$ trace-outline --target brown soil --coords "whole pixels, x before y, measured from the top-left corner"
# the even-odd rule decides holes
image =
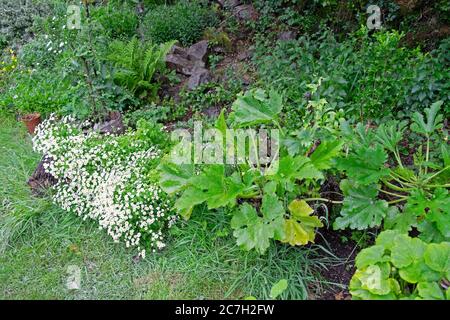
[[[340,262],[336,262],[336,264],[327,266],[327,269],[321,270],[321,275],[327,283],[331,283],[332,284],[324,288],[319,296],[314,298],[318,300],[340,300],[349,299],[350,295],[348,291],[348,285],[352,276],[355,273],[354,260],[359,250],[355,242],[350,240],[346,243],[342,243],[341,236],[344,235],[348,238],[350,235],[346,232],[338,232],[331,229],[323,229],[321,232],[322,237],[318,236],[316,242],[318,245],[331,246],[331,252],[339,258]]]

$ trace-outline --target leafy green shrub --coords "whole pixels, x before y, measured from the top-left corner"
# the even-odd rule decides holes
[[[53,188],[53,201],[63,209],[86,219],[92,219],[98,222],[100,228],[105,230],[116,242],[122,242],[128,247],[135,248],[141,257],[148,253],[161,249],[166,245],[163,241],[167,230],[175,221],[176,217],[171,211],[171,203],[167,196],[155,183],[154,169],[160,160],[160,156],[166,146],[166,137],[159,126],[140,121],[136,131],[132,131],[120,136],[105,135],[86,129],[90,123],[78,122],[69,116],[59,119],[52,116],[38,127],[37,133],[33,140],[34,149],[45,156],[46,161],[45,170],[59,181]]]
[[[131,37],[136,34],[136,32],[138,25],[138,18],[135,12],[135,8],[127,3],[126,2],[110,1],[105,5],[95,6],[91,11],[91,15],[92,19],[101,24],[107,33],[109,37],[114,38],[127,37]]]
[[[184,46],[190,45],[202,37],[204,30],[208,27],[212,27],[217,23],[217,19],[213,11],[207,8],[201,6],[196,2],[181,2],[170,6],[158,6],[150,10],[144,20],[145,35],[151,40],[157,43],[162,43],[173,40],[178,40]]]
[[[353,299],[375,300],[414,299],[437,300],[450,300],[450,288],[446,287],[444,283],[450,280],[450,242],[428,244],[416,238],[411,238],[397,231],[388,230],[383,232],[377,237],[375,245],[362,250],[356,258],[356,271],[350,282],[349,289]]]
[[[446,141],[448,137],[441,134],[440,130],[443,126],[443,118],[439,111],[442,100],[425,109],[425,116],[417,112],[413,114],[410,129],[415,136],[415,144],[408,147],[416,151],[413,157],[413,163],[408,165],[402,161],[399,150],[401,141],[405,138],[406,123],[397,121],[388,122],[375,129],[366,129],[360,122],[354,132],[347,124],[343,125],[343,133],[350,149],[347,157],[338,159],[336,167],[346,173],[348,180],[341,180],[341,188],[345,197],[340,217],[336,219],[333,226],[337,229],[351,228],[360,230],[373,227],[379,227],[384,220],[385,229],[395,229],[405,233],[415,228],[420,232],[420,239],[437,242],[450,240],[450,198],[448,192],[450,172],[450,151]],[[400,212],[398,208],[389,204],[406,203]],[[390,197],[390,201],[378,198],[379,194]],[[388,154],[392,155],[394,160],[389,162]]]
[[[30,35],[34,20],[36,16],[47,16],[51,10],[50,2],[48,1],[9,0],[0,0],[0,33],[3,38],[3,42],[11,43],[15,41],[20,41],[25,37]]]
[[[183,90],[180,93],[180,104],[194,113],[201,114],[205,109],[213,107],[220,109],[232,103],[235,99],[236,95],[241,91],[241,87],[238,81],[234,81],[231,83],[223,84],[211,82],[201,85],[191,91]]]
[[[450,38],[445,39],[447,40],[442,41],[439,47],[431,53],[421,56],[413,77],[406,87],[404,107],[405,110],[421,110],[425,106],[430,105],[435,101],[439,100],[444,101],[444,117],[448,118],[450,115],[450,74],[448,70],[450,67],[450,59],[448,53],[450,49]]]
[[[324,179],[323,171],[331,168],[331,160],[339,153],[342,143],[338,141],[325,141],[309,156],[288,154],[286,149],[280,149],[280,158],[263,165],[258,162],[255,166],[249,163],[248,155],[233,165],[217,164],[206,164],[197,168],[191,164],[175,164],[171,158],[160,165],[160,186],[170,194],[179,195],[174,206],[178,213],[185,218],[189,218],[195,209],[205,203],[208,209],[227,208],[231,214],[231,226],[237,239],[237,244],[247,251],[253,249],[262,254],[269,248],[272,239],[293,245],[303,245],[314,241],[316,228],[324,226],[321,220],[312,214],[316,211],[308,205],[307,201],[328,200],[315,197],[309,199],[310,195],[317,195],[319,182]],[[280,128],[282,140],[284,136],[279,117],[282,107],[282,97],[273,91],[269,93],[259,89],[238,96],[232,106],[233,112],[228,119],[233,129],[262,127],[261,126]],[[225,136],[228,129],[223,110],[216,123],[216,128]],[[181,144],[172,151],[174,155]]]
[[[173,41],[158,45],[150,43],[141,43],[136,37],[128,42],[114,41],[110,46],[110,53],[107,59],[114,64],[115,69],[114,78],[117,82],[125,87],[140,98],[146,98],[153,99],[156,97],[159,85],[154,78],[155,73],[162,71],[165,67],[165,63],[164,59],[174,43]]]
[[[62,53],[66,50],[67,42],[56,39],[48,35],[38,35],[30,41],[23,46],[19,57],[21,62],[25,67],[38,69],[45,68],[50,68],[54,66],[61,57]]]
[[[144,120],[150,123],[162,123],[170,119],[171,111],[169,107],[163,106],[158,106],[155,104],[151,104],[140,109],[126,113],[124,118],[124,122],[127,126],[135,128],[140,119]]]
[[[56,75],[50,72],[31,72],[27,71],[15,77],[14,83],[9,86],[7,91],[0,96],[0,109],[7,112],[18,112],[22,114],[35,112],[39,112],[45,116],[53,112],[57,112],[67,105],[71,103],[77,91],[77,87],[72,85],[71,81]]]
[[[287,101],[286,118],[290,121],[286,124],[293,129],[304,123],[303,119],[308,113],[307,106],[309,99],[304,97],[310,95],[310,91],[306,84],[315,83],[318,76],[323,79],[320,86],[313,97],[326,99],[329,107],[335,111],[342,109],[350,119],[375,119],[402,111],[406,114],[425,108],[429,100],[437,97],[447,103],[448,96],[448,74],[444,65],[436,62],[444,59],[442,53],[446,50],[437,51],[431,55],[423,55],[419,51],[400,47],[401,33],[384,31],[376,33],[374,37],[369,36],[366,29],[362,29],[345,40],[339,43],[333,34],[328,31],[310,36],[302,36],[297,40],[279,41],[273,46],[270,40],[259,40],[254,58],[261,81],[265,85],[274,87],[285,94]]]

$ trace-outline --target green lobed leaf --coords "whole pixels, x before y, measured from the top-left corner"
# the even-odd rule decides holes
[[[242,127],[268,123],[278,119],[278,115],[282,109],[282,98],[276,91],[270,91],[268,96],[265,91],[261,89],[247,91],[244,95],[239,95],[235,102],[233,103],[232,108],[234,112],[234,122],[236,127]]]
[[[261,209],[262,216],[258,215],[256,209],[246,202],[235,212],[231,222],[231,227],[235,230],[234,235],[237,239],[237,244],[243,249],[248,251],[254,249],[262,255],[270,245],[270,239],[281,240],[284,236],[284,218],[283,220],[284,210],[282,204],[278,199],[275,194],[268,194],[263,197]]]
[[[416,111],[411,118],[413,122],[411,125],[411,130],[418,133],[423,134],[427,136],[431,135],[435,130],[442,128],[442,124],[443,116],[440,114],[438,114],[439,110],[443,103],[443,101],[437,101],[430,106],[430,108],[426,108],[425,111],[426,121],[424,115]]]
[[[377,182],[382,178],[389,174],[389,169],[383,166],[387,159],[387,155],[381,146],[379,145],[373,147],[358,146],[355,150],[355,152],[351,154],[346,158],[337,159],[337,168],[346,172],[348,177],[361,185],[369,185]]]
[[[310,156],[311,162],[317,169],[322,170],[330,169],[331,167],[332,159],[336,157],[340,152],[344,143],[338,140],[333,141],[323,141]]]
[[[311,215],[314,211],[304,200],[298,200],[296,199],[291,202],[288,207],[291,214],[290,218],[285,220],[284,228],[285,236],[281,241],[286,243],[286,242],[293,246],[298,245],[304,245],[310,242],[314,242],[315,236],[315,229],[323,226],[323,225],[319,218]]]
[[[381,200],[377,200],[378,191],[376,185],[360,186],[353,185],[349,180],[344,180],[339,183],[345,197],[339,218],[338,216],[333,225],[333,229],[343,229],[348,228],[362,230],[371,227],[380,226],[383,219],[387,215],[389,210],[395,210],[393,209],[389,209],[387,201]]]

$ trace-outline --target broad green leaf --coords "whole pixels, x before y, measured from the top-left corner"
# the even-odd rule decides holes
[[[435,281],[439,281],[441,277],[439,273],[433,270],[426,265],[423,260],[414,262],[406,267],[399,270],[399,274],[401,278],[410,283],[426,282]]]
[[[360,269],[364,268],[370,265],[376,264],[380,262],[384,262],[383,258],[385,250],[384,246],[380,245],[376,245],[371,247],[361,250],[357,256],[355,262],[356,268]]]
[[[381,124],[378,128],[376,132],[376,137],[377,141],[383,145],[387,149],[392,152],[395,152],[397,147],[398,143],[402,140],[404,131],[406,126],[406,122],[390,121],[391,122]]]
[[[293,246],[298,245],[304,245],[310,242],[314,242],[315,236],[315,229],[323,226],[323,225],[319,218],[311,215],[314,211],[304,200],[298,200],[296,199],[291,202],[288,207],[291,214],[290,218],[285,220],[284,229],[285,233],[285,237],[281,242],[286,242]]]
[[[173,207],[177,210],[177,213],[185,219],[189,219],[195,206],[202,203],[207,200],[207,195],[203,191],[199,189],[194,187],[190,187],[184,191],[180,198],[177,199]]]
[[[232,109],[234,112],[234,122],[236,127],[242,127],[274,122],[273,121],[278,119],[278,115],[282,109],[282,97],[274,91],[272,91],[267,95],[265,91],[261,89],[254,90],[250,90],[243,95],[239,95],[237,99],[232,105]]]
[[[377,200],[378,191],[376,185],[360,186],[355,186],[348,180],[342,180],[340,186],[345,197],[340,215],[335,221],[333,225],[333,229],[343,229],[348,228],[362,230],[371,227],[380,226],[383,219],[388,214],[388,203],[383,200]]]
[[[381,232],[376,239],[376,245],[378,245],[382,246],[387,250],[392,250],[392,248],[396,243],[396,238],[399,237],[409,237],[405,234],[401,234],[398,230],[388,230]]]
[[[417,287],[419,294],[423,299],[428,300],[445,300],[445,297],[443,292],[440,288],[437,282],[421,282],[419,283],[418,283]]]
[[[189,184],[189,180],[191,179],[194,174],[194,166],[186,164],[184,165],[178,165],[171,163],[166,162],[162,162],[158,168],[160,171],[160,186],[166,193],[172,194],[180,191]]]
[[[237,229],[251,224],[259,218],[255,208],[254,208],[250,205],[248,203],[244,203],[240,208],[240,209],[235,212],[231,221],[231,226],[233,229]]]
[[[275,194],[271,194],[267,195],[264,195],[261,208],[261,215],[258,215],[256,209],[246,202],[236,211],[232,219],[231,225],[234,230],[234,235],[237,239],[237,244],[244,249],[248,251],[254,248],[262,255],[270,245],[270,239],[281,240],[284,236],[284,218],[283,220],[284,210],[282,204],[278,199]]]
[[[422,240],[429,243],[432,242],[437,243],[448,240],[449,239],[445,239],[437,228],[435,224],[436,223],[431,222],[426,219],[423,219],[417,223],[417,230],[420,232],[419,237]]]
[[[209,209],[213,209],[229,205],[234,207],[237,197],[244,191],[246,186],[241,182],[233,178],[235,177],[225,177],[225,169],[224,165],[207,165],[202,174],[192,177],[191,182],[192,186],[203,191],[206,196],[206,200]]]
[[[279,296],[287,289],[288,285],[288,283],[286,279],[282,279],[272,286],[270,293],[270,297],[271,299],[275,299]]]
[[[432,223],[439,231],[443,238],[450,239],[450,198],[447,190],[442,188],[436,188],[432,195],[426,195],[423,190],[416,190],[412,191],[407,201],[405,208],[405,212],[414,215],[419,219],[425,218],[428,222]]]
[[[358,279],[360,283],[361,288],[367,290],[373,294],[380,295],[388,295],[391,291],[391,286],[389,280],[389,272],[386,273],[385,268],[383,268],[378,265],[372,265],[355,272],[354,277]]]
[[[440,114],[438,114],[439,110],[443,103],[443,101],[439,101],[432,104],[430,108],[425,108],[426,121],[422,113],[415,112],[412,117],[413,122],[411,125],[411,130],[418,133],[428,136],[432,134],[436,130],[442,128],[442,124],[443,116]]]
[[[391,260],[394,266],[398,268],[402,268],[406,267],[410,265],[414,262],[422,260],[426,248],[426,244],[418,238],[400,237],[396,237],[395,241],[395,245],[391,248]]]
[[[354,153],[350,154],[347,158],[343,158],[337,159],[337,168],[346,172],[348,177],[361,185],[369,185],[377,182],[382,178],[389,174],[389,170],[384,165],[387,159],[387,155],[381,146],[377,145],[376,147],[357,147]]]
[[[394,209],[389,210],[384,222],[384,229],[394,229],[399,231],[402,233],[407,233],[412,230],[412,227],[417,227],[417,216],[410,211],[406,211],[402,213],[399,212],[396,207],[391,207]]]
[[[342,148],[344,142],[337,140],[335,141],[323,141],[311,155],[310,158],[312,163],[317,169],[322,170],[331,169],[331,160],[337,156]]]
[[[291,214],[294,218],[299,218],[311,215],[314,211],[306,202],[307,201],[295,199],[289,204],[288,208]]]
[[[302,156],[293,157],[289,156],[285,156],[280,159],[278,169],[276,172],[266,172],[268,179],[281,183],[283,187],[287,189],[288,191],[292,191],[294,186],[295,182],[299,180],[314,180],[323,179],[323,174],[318,169],[314,167],[309,158]]]
[[[306,152],[311,146],[315,140],[315,131],[310,128],[304,128],[294,132],[292,134],[282,138],[282,143],[287,149],[289,155],[294,156],[301,154],[306,154]]]
[[[450,243],[445,242],[438,244],[432,243],[428,245],[426,249],[423,257],[425,262],[430,268],[443,274],[446,274],[447,278],[450,278]]]

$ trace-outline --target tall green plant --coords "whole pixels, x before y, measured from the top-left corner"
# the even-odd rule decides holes
[[[347,125],[343,125],[343,134],[349,144],[349,154],[344,158],[337,159],[337,168],[346,173],[348,179],[341,181],[341,188],[345,197],[341,214],[334,223],[335,229],[349,228],[362,230],[371,227],[379,227],[384,220],[385,228],[409,232],[414,227],[420,231],[420,237],[427,241],[442,241],[450,239],[450,198],[448,192],[450,172],[450,152],[446,141],[447,137],[442,137],[443,118],[439,111],[443,101],[438,101],[425,110],[425,116],[417,112],[413,114],[410,129],[416,136],[417,145],[407,146],[417,151],[413,154],[413,163],[408,165],[400,155],[400,143],[405,137],[406,123],[394,121],[383,124],[375,130],[366,128],[360,123],[354,131]],[[389,204],[405,204],[399,209]],[[381,193],[384,199],[380,198]]]
[[[154,78],[155,73],[163,71],[165,67],[164,59],[167,54],[173,45],[174,41],[167,42],[163,44],[158,45],[148,42],[140,42],[136,37],[128,42],[120,41],[114,41],[110,46],[110,53],[107,58],[113,63],[116,68],[114,78],[117,83],[124,86],[140,98],[152,99],[156,97],[157,92],[159,88],[159,84]]]

